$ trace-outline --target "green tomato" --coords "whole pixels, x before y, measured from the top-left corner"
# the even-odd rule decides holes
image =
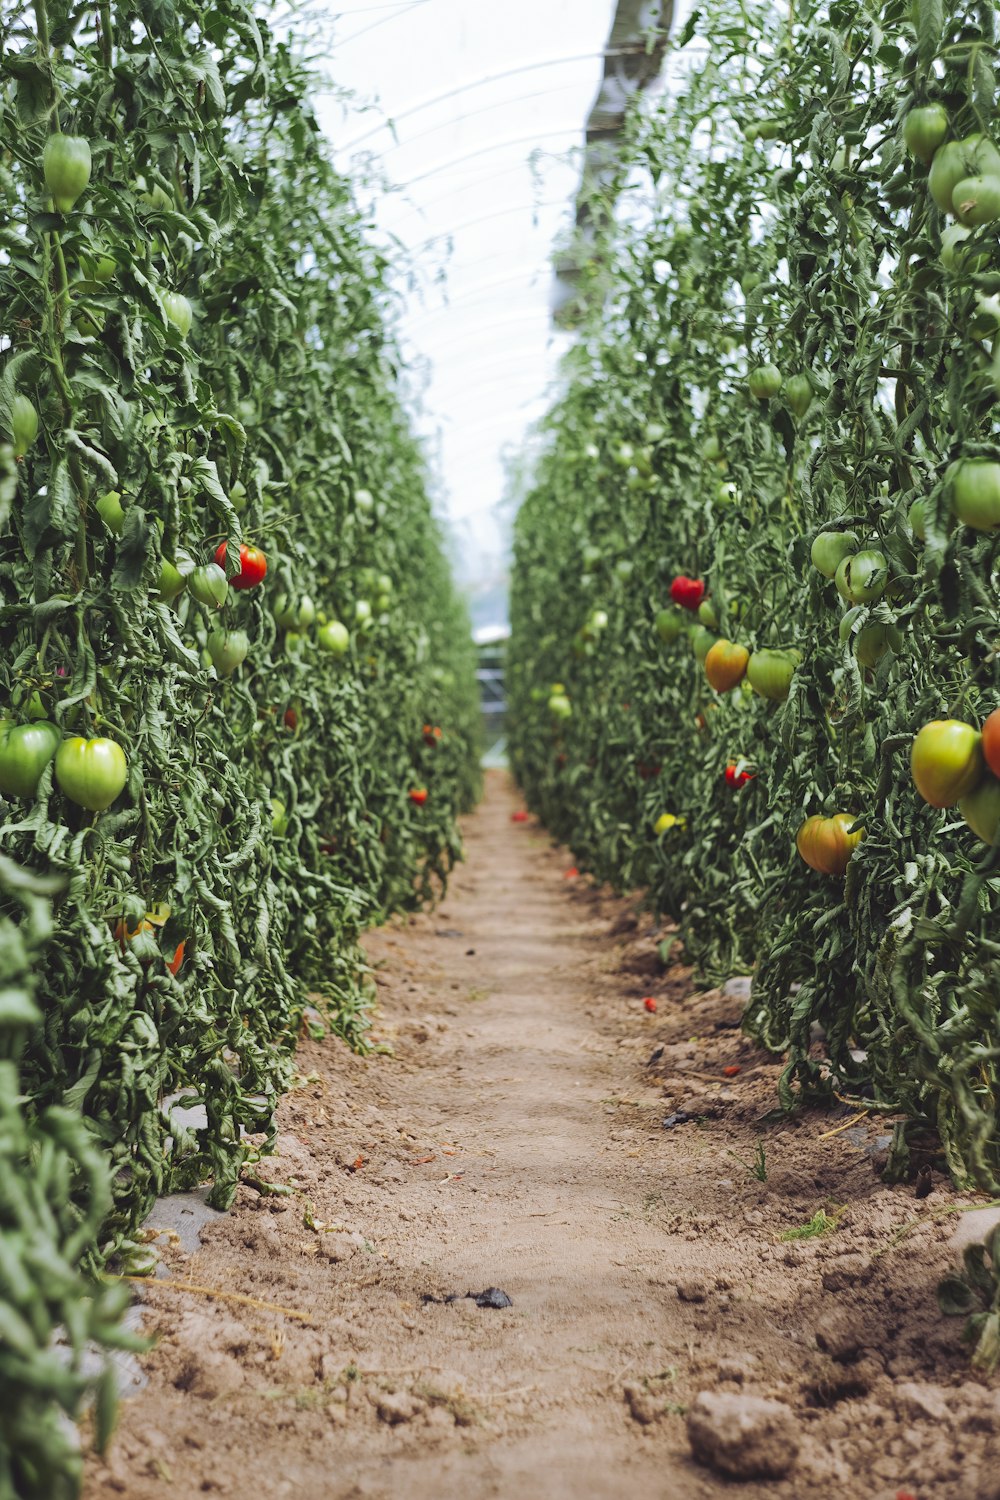
[[[235,510],[241,514],[246,510],[249,499],[248,493],[244,484],[240,480],[236,480],[231,487],[230,492],[230,500]]]
[[[808,376],[804,374],[797,374],[790,377],[785,384],[784,391],[785,399],[794,416],[799,420],[803,419],[812,403],[814,394],[812,386]]]
[[[273,835],[280,838],[286,834],[289,821],[289,815],[285,804],[280,798],[272,797],[270,801],[271,817],[271,826]]]
[[[189,590],[198,602],[209,608],[221,609],[226,600],[229,590],[229,584],[224,571],[218,564],[213,562],[195,567],[189,576]]]
[[[705,599],[699,605],[697,611],[697,618],[705,626],[716,631],[719,627],[719,620],[716,610],[712,601]]]
[[[552,693],[548,700],[548,708],[554,717],[563,720],[569,719],[572,714],[572,706],[568,697],[561,693]]]
[[[900,650],[901,637],[895,626],[881,622],[874,622],[862,627],[855,638],[854,649],[855,656],[860,665],[866,668],[874,668],[888,652]]]
[[[990,253],[988,248],[973,249],[964,244],[973,237],[973,230],[960,223],[956,223],[947,226],[941,233],[940,261],[948,272],[967,272],[971,273],[981,270],[988,264]]]
[[[718,638],[715,632],[700,624],[691,629],[690,639],[692,650],[699,663],[703,664],[708,653]]]
[[[65,135],[57,132],[49,135],[44,148],[42,165],[46,186],[57,211],[64,214],[69,213],[89,183],[92,165],[90,145],[85,138]]]
[[[1000,463],[987,459],[972,458],[961,460],[950,468],[948,476],[951,492],[952,508],[957,517],[966,525],[978,530],[989,531],[1000,527]]]
[[[781,371],[773,364],[768,363],[759,366],[752,370],[748,378],[749,389],[752,396],[761,401],[767,400],[777,396],[782,386],[782,378]]]
[[[358,599],[355,604],[355,620],[359,627],[364,628],[371,622],[372,616],[372,608],[370,602],[365,599]]]
[[[375,587],[379,593],[385,595],[392,595],[394,591],[394,582],[390,575],[386,573],[382,573],[377,576]]]
[[[782,701],[788,697],[792,679],[798,660],[798,653],[773,649],[764,649],[752,653],[748,662],[746,676],[753,690],[770,701]]]
[[[108,491],[99,498],[96,503],[96,508],[103,521],[114,535],[121,536],[123,532],[125,523],[125,513],[122,506],[120,492],[114,491]]]
[[[722,446],[718,437],[711,433],[702,441],[700,450],[701,456],[706,462],[718,462],[722,457]]]
[[[370,491],[366,489],[358,489],[355,493],[354,498],[354,502],[356,510],[363,514],[368,515],[372,514],[375,509],[375,501],[374,497]]]
[[[55,776],[61,790],[70,800],[91,811],[104,811],[115,801],[125,787],[128,776],[127,760],[122,748],[109,738],[99,737],[88,740],[81,736],[62,741],[55,754]]]
[[[870,603],[881,597],[888,581],[888,564],[884,554],[874,549],[868,549],[843,558],[836,570],[835,583],[838,591],[845,600],[852,604]]]
[[[631,577],[634,570],[634,562],[629,559],[621,559],[614,564],[614,575],[622,582],[627,582]]]
[[[106,285],[111,282],[118,270],[117,262],[109,255],[103,253],[98,256],[91,269],[92,279],[102,285]]]
[[[978,175],[964,178],[957,183],[953,193],[952,204],[957,220],[966,227],[974,228],[995,222],[1000,216],[1000,175]]]
[[[183,589],[187,580],[174,564],[167,560],[162,560],[160,569],[157,588],[158,595],[166,602],[173,600]]]
[[[598,609],[593,611],[588,620],[587,629],[593,634],[599,634],[607,628],[609,621],[609,617],[606,611]]]
[[[922,542],[926,540],[926,501],[921,497],[917,497],[912,503],[908,511],[908,523],[915,538]]]
[[[332,620],[320,626],[317,635],[317,643],[321,649],[333,655],[340,657],[344,656],[350,647],[350,635],[346,626],[338,620]]]
[[[10,720],[0,721],[0,791],[7,797],[34,798],[43,771],[55,755],[61,739],[61,731],[53,724],[40,719],[28,725],[16,725]]]
[[[925,164],[929,164],[937,151],[947,138],[950,128],[947,112],[940,103],[911,109],[907,115],[903,128],[903,140],[911,154]]]
[[[848,556],[857,551],[859,539],[854,532],[838,532],[829,531],[820,533],[812,542],[810,554],[812,565],[827,578],[833,579],[841,562]]]
[[[655,617],[654,626],[659,639],[666,644],[673,644],[688,627],[688,622],[676,608],[666,608],[659,611]]]
[[[601,549],[592,544],[586,544],[582,551],[582,561],[585,572],[591,572],[595,570],[601,561],[602,555]]]
[[[210,633],[207,644],[208,653],[219,678],[231,676],[244,661],[248,653],[250,644],[247,634],[241,630],[228,631],[219,629]]]
[[[977,291],[975,295],[976,309],[968,321],[968,331],[971,337],[979,341],[994,337],[1000,327],[1000,299],[996,296],[985,296]]]
[[[46,716],[46,709],[39,691],[35,689],[30,696],[24,710],[28,719],[35,721],[44,720]]]
[[[30,399],[19,393],[13,397],[11,405],[11,433],[15,458],[23,458],[37,437],[39,424],[38,413]]]
[[[959,799],[958,805],[960,813],[969,827],[983,843],[991,846],[996,842],[1000,821],[1000,780],[988,774],[979,786]]]
[[[162,299],[165,314],[169,322],[177,328],[182,337],[186,337],[190,331],[193,319],[193,309],[188,299],[180,293],[169,292],[163,294]]]
[[[1000,175],[1000,152],[985,135],[977,133],[958,141],[945,142],[934,154],[928,177],[928,187],[934,201],[943,212],[953,213],[953,196],[958,185],[970,177]]]

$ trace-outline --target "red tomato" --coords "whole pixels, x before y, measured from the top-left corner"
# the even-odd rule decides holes
[[[428,794],[426,788],[416,788],[410,790],[408,794],[411,801],[417,805],[421,806],[425,804],[427,799]]]
[[[657,1001],[652,997],[646,997],[643,1002],[645,1010],[650,1013],[655,1013],[657,1010]]]
[[[579,873],[578,869],[575,866],[570,868],[564,872],[564,879],[573,879],[577,878]]]
[[[528,821],[529,814],[526,811],[518,810],[511,815],[511,821],[517,823],[523,823]]]
[[[267,571],[267,561],[264,553],[258,549],[241,543],[239,548],[240,564],[240,571],[229,579],[230,586],[239,590],[247,590],[257,587],[263,580]],[[227,545],[224,541],[217,549],[215,555],[215,563],[224,570],[226,563]]]
[[[755,774],[745,769],[738,768],[737,763],[730,762],[725,768],[724,777],[726,784],[733,789],[740,789],[754,778]]]
[[[682,607],[695,612],[705,595],[705,586],[703,580],[690,578],[685,575],[680,575],[672,581],[670,592],[672,601]]]

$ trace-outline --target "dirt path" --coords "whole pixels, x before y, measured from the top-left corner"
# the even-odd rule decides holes
[[[776,1470],[796,1459],[788,1479],[750,1480],[740,1494],[794,1500],[815,1493],[1000,1498],[1000,1393],[969,1376],[954,1323],[939,1321],[932,1298],[955,1220],[929,1220],[883,1255],[897,1229],[956,1200],[940,1186],[920,1204],[907,1188],[885,1188],[872,1169],[877,1126],[820,1113],[761,1129],[755,1122],[774,1102],[775,1067],[736,1031],[740,992],[692,995],[686,971],[658,972],[654,940],[621,903],[564,876],[570,861],[534,825],[511,823],[515,800],[500,773],[491,773],[485,804],[467,826],[468,859],[440,910],[394,923],[369,939],[382,1005],[377,1031],[393,1053],[358,1060],[337,1043],[302,1044],[297,1086],[282,1107],[280,1155],[264,1163],[265,1176],[298,1191],[276,1198],[243,1186],[233,1213],[208,1225],[191,1253],[164,1238],[165,1277],[145,1290],[150,1322],[162,1331],[144,1392],[128,1403],[110,1465],[91,1464],[87,1496],[161,1500],[215,1493],[322,1500],[559,1500],[698,1500],[732,1493],[732,1482],[692,1460],[683,1414],[702,1390],[731,1398],[722,1437],[754,1415],[754,1397],[786,1403],[760,1450]],[[437,1298],[501,1287],[514,1304],[501,1310]],[[835,1226],[816,1239],[780,1240],[823,1208]],[[182,1291],[181,1281],[255,1299],[302,1315]],[[758,1143],[764,1145],[764,1182],[750,1174]],[[681,1109],[693,1118],[664,1131],[663,1119]]]

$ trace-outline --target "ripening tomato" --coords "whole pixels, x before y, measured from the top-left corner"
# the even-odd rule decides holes
[[[863,830],[848,832],[857,819],[854,814],[838,813],[829,818],[818,815],[811,816],[800,826],[796,838],[796,846],[801,857],[810,867],[821,873],[838,876],[843,875],[853,852],[863,835]]]
[[[55,755],[62,736],[56,725],[41,719],[25,725],[16,725],[10,720],[0,721],[0,791],[5,797],[34,798],[44,769]]]
[[[55,754],[55,778],[64,794],[71,800],[90,811],[104,811],[115,801],[125,787],[128,776],[127,760],[122,748],[109,738],[97,737],[89,740],[79,736],[62,741]]]
[[[738,686],[746,674],[750,653],[744,646],[721,638],[712,645],[705,656],[704,667],[707,679],[716,692],[726,692]]]
[[[141,933],[154,933],[165,925],[170,916],[170,907],[164,903],[159,903],[151,910],[146,912],[145,917],[135,929],[128,929],[124,920],[120,920],[116,925],[114,935],[124,953],[127,942],[133,942]],[[170,972],[175,978],[184,960],[186,943],[183,939],[176,947],[173,956],[168,960],[162,955]]]
[[[249,590],[258,586],[263,580],[267,571],[267,561],[264,553],[257,548],[241,543],[239,547],[240,570],[228,580],[231,585],[236,590]],[[222,542],[215,552],[215,564],[221,568],[225,569],[227,553],[227,544]]]
[[[971,725],[957,720],[937,720],[925,724],[915,737],[911,750],[911,772],[917,790],[926,802],[937,808],[951,807],[977,787],[984,775],[984,765],[981,733]]]
[[[428,794],[426,788],[414,788],[409,791],[408,795],[410,800],[415,804],[422,807],[427,801]]]
[[[58,132],[49,135],[43,151],[43,172],[47,188],[57,211],[64,214],[69,213],[89,183],[92,165],[90,144],[85,138],[66,135]]]
[[[994,776],[1000,777],[1000,709],[994,709],[986,719],[982,727],[982,739],[981,746],[985,763]]]

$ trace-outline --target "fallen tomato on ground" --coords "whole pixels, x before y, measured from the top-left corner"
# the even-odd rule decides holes
[[[726,1065],[722,1070],[723,1077],[730,1078],[737,1076],[741,1071],[741,1065]]]
[[[657,1001],[652,997],[645,997],[643,1003],[645,1010],[650,1013],[655,1013],[657,1010]]]
[[[518,810],[511,815],[511,821],[517,823],[523,823],[528,821],[529,815],[526,811]]]

